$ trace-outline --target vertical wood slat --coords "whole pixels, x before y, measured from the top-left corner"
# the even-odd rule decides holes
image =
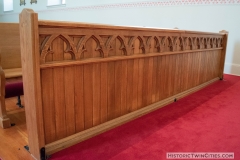
[[[207,69],[208,71],[207,62],[207,57],[205,52],[201,54],[203,54],[203,59],[202,63],[205,67],[203,69],[203,81],[207,81]]]
[[[83,77],[83,81],[84,99],[83,98],[84,104],[84,123],[85,129],[91,128],[93,125],[93,106],[93,75],[92,77],[93,71],[93,65],[89,64],[85,65],[84,64],[83,71],[84,75]]]
[[[204,63],[206,67],[205,68],[205,80],[206,82],[209,78],[209,61],[207,51],[205,54],[205,62]]]
[[[144,59],[143,75],[143,84],[142,88],[143,86],[143,90],[142,93],[143,91],[142,104],[143,106],[147,106],[148,102],[149,94],[151,93],[147,92],[150,90],[148,90],[149,86],[147,85],[149,85],[148,80],[149,82],[149,71],[148,73],[149,69],[149,59]]]
[[[183,78],[184,87],[184,91],[190,89],[191,85],[191,65],[190,60],[191,62],[191,53],[187,53],[187,55],[186,53],[184,58],[185,66],[183,73],[184,71],[185,75]]]
[[[189,70],[188,72],[189,67],[189,63],[187,63],[188,61],[188,53],[185,53],[183,56],[183,67],[182,71],[183,75],[182,77],[181,84],[183,88],[183,91],[186,91],[188,88],[188,80]]]
[[[100,86],[101,80],[101,64],[99,63],[95,63],[97,64],[93,64],[93,92],[92,90],[93,94],[93,126],[95,126],[101,123],[101,107],[100,109],[101,105],[101,95],[100,97],[101,91],[99,90],[101,90]]]
[[[43,109],[44,117],[44,131],[45,135],[49,135],[45,137],[45,140],[46,144],[47,144],[56,140],[56,125],[55,114],[54,101],[52,100],[54,95],[53,86],[53,69],[48,69],[50,70],[42,70],[41,74],[42,78],[41,80],[42,88]]]
[[[195,85],[196,87],[199,83],[200,75],[200,70],[201,66],[200,62],[201,60],[200,56],[200,52],[197,52],[196,57],[196,62],[195,60],[196,64],[195,63],[196,67],[196,81]]]
[[[122,107],[121,103],[122,89],[121,83],[122,85],[122,73],[121,68],[122,70],[122,65],[121,61],[117,61],[116,63],[115,61],[115,68],[114,72],[115,80],[114,78],[115,85],[114,92],[115,98],[115,102],[114,106],[116,106],[113,108],[116,108],[114,112],[116,113],[114,115],[117,117],[121,115],[121,105]]]
[[[128,60],[127,63],[127,95],[126,102],[127,100],[126,104],[127,106],[126,110],[128,114],[131,110],[133,103],[133,82],[134,84],[133,80],[134,76],[133,78],[133,72],[134,60]]]
[[[101,110],[100,112],[101,118],[101,123],[103,123],[107,121],[108,119],[108,107],[107,109],[108,103],[108,87],[107,89],[108,83],[108,78],[107,80],[108,74],[108,70],[107,63],[101,63],[101,69],[100,67],[101,73],[101,77],[100,82],[101,87],[100,89],[101,93],[100,97],[101,103],[100,101],[101,105],[100,103]]]
[[[151,95],[152,97],[152,101],[151,102],[153,103],[159,100],[156,98],[157,94],[157,64],[158,66],[157,59],[158,61],[157,57],[154,57],[153,60],[153,64],[152,79],[151,77],[152,81],[152,91]]]
[[[128,113],[127,102],[127,93],[128,79],[127,74],[128,76],[128,69],[127,71],[128,65],[127,67],[128,62],[125,60],[123,61],[122,62],[122,66],[121,81],[122,82],[121,85],[121,115],[124,115]]]
[[[138,108],[138,85],[139,79],[138,75],[139,71],[139,59],[134,59],[133,62],[133,73],[132,71],[133,77],[132,92],[132,103],[131,112],[137,110]]]
[[[166,56],[160,56],[162,57],[158,57],[158,65],[157,80],[158,84],[157,82],[157,88],[158,88],[156,96],[158,97],[158,101],[162,100],[167,97],[166,94],[167,96],[166,89],[167,85],[166,81],[167,75],[167,68],[165,67],[166,63]],[[164,68],[166,69],[161,69]]]
[[[174,84],[174,94],[180,93],[181,89],[181,84],[180,82],[181,78],[180,80],[181,76],[180,78],[181,74],[181,67],[180,56],[182,55],[176,55],[175,58],[176,56],[174,71],[175,69]]]
[[[153,57],[150,57],[149,60],[149,65],[148,70],[149,68],[148,73],[148,85],[147,98],[148,96],[147,101],[147,105],[153,104],[152,103],[152,85],[153,79],[152,81],[153,69]]]
[[[84,80],[83,79],[84,75],[83,70],[83,65],[79,65],[81,66],[75,66],[75,74],[74,78],[75,90],[74,96],[75,96],[74,100],[75,108],[75,124],[76,132],[79,132],[84,130],[85,126],[84,120],[85,118],[84,112],[85,114],[84,101],[84,95],[83,84]]]
[[[108,101],[107,106],[108,104],[108,110],[107,112],[108,116],[108,120],[113,119],[116,115],[117,114],[115,103],[115,63],[113,62],[109,62],[108,65],[108,73],[107,77],[108,81],[108,87],[107,85],[108,91]]]
[[[173,77],[172,76],[174,72],[173,73],[172,67],[174,66],[170,65],[169,65],[166,64],[171,64],[173,63],[172,60],[172,55],[168,56],[166,56],[166,63],[165,68],[166,66],[166,76],[165,83],[164,83],[166,86],[166,94],[165,98],[171,97],[169,96],[172,94],[171,91],[171,87],[173,86],[172,81]]]
[[[54,100],[56,125],[56,131],[58,134],[56,135],[56,139],[60,139],[66,137],[67,133],[66,132],[66,123],[65,106],[65,98],[64,81],[64,68],[60,67],[62,68],[54,68],[53,71],[53,77],[54,81],[53,85],[54,93]]]
[[[74,78],[75,74],[75,67],[73,66],[74,67],[70,66],[72,67],[65,67],[64,70],[64,81],[65,105],[65,109],[66,123],[66,127],[67,135],[71,135],[75,133],[76,128],[75,127],[75,95],[74,97],[75,91],[75,87],[74,82],[75,82]]]
[[[139,62],[138,67],[139,65],[138,74],[138,87],[137,98],[138,96],[137,108],[139,109],[143,107],[143,84],[144,86],[143,79],[145,78],[144,71],[144,59],[142,58],[140,58],[138,62]]]

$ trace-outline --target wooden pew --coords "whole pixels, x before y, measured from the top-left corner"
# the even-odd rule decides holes
[[[19,24],[15,23],[0,23],[0,74],[1,84],[0,88],[1,92],[0,99],[0,126],[3,128],[7,128],[11,126],[10,121],[10,120],[7,115],[6,111],[5,102],[5,96],[9,96],[10,95],[5,93],[6,85],[10,84],[8,83],[13,83],[21,81],[22,74],[21,63],[20,45],[19,28]]]
[[[48,21],[38,20],[38,15],[32,9],[24,9],[20,15],[20,29],[24,91],[26,117],[28,132],[29,152],[37,159],[44,159],[48,155],[98,134],[171,103],[216,81],[223,78],[223,72],[227,41],[227,32],[216,33],[180,30],[170,30],[155,28],[128,27],[66,22]]]

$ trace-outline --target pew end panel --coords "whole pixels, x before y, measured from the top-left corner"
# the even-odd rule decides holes
[[[227,40],[227,33],[200,32],[196,31],[174,30],[103,25],[68,22],[40,21],[34,11],[29,9],[24,9],[20,15],[20,28],[23,77],[27,125],[29,136],[29,145],[31,154],[38,159],[98,134],[150,112],[198,90],[222,78]]]

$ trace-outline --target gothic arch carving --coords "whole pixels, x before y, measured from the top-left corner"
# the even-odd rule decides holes
[[[210,49],[211,48],[216,48],[214,46],[213,39],[214,38],[209,38]]]
[[[194,47],[193,43],[194,45],[193,41],[194,40],[190,37],[187,38],[187,43],[189,50],[193,50],[193,45]]]
[[[71,54],[72,58],[72,60],[75,60],[76,58],[77,51],[73,41],[72,40],[68,35],[62,34],[54,34],[49,36],[48,36],[44,39],[40,49],[41,54],[40,63],[42,64],[46,62],[46,56],[49,54],[54,54],[55,52],[51,47],[54,40],[58,38],[59,38],[65,42],[66,44],[66,49],[62,52]]]
[[[139,45],[139,49],[143,50],[142,51],[142,53],[146,53],[146,44],[144,42],[144,38],[142,36],[138,36],[137,39],[139,40],[140,44]],[[136,46],[132,46],[135,48],[136,48]],[[135,40],[136,40],[136,39],[135,38]],[[134,45],[135,45],[135,44],[134,43]]]
[[[154,36],[155,46],[154,46],[157,50],[157,52],[161,52],[162,46],[161,48],[160,42],[160,38],[156,36]]]
[[[121,45],[119,49],[123,50],[125,56],[126,55],[127,55],[126,45],[124,39],[124,37],[120,35],[119,35],[115,38],[118,39],[121,43]]]
[[[196,49],[201,49],[201,39],[198,37],[197,36],[195,43]]]
[[[174,47],[174,45],[173,41],[171,37],[166,37],[168,38],[164,41],[167,42],[167,46],[168,50],[167,48],[168,51],[173,51]]]
[[[178,39],[179,43],[178,46],[180,51],[184,51],[185,49],[185,41],[183,37],[179,37]]]
[[[208,46],[207,38],[203,38],[203,45],[204,47],[203,48],[207,49],[208,48],[207,44]]]
[[[104,44],[104,43],[101,39],[101,37],[97,35],[91,35],[89,38],[89,35],[86,39],[85,37],[84,43],[83,43],[79,46],[83,46],[82,51],[80,55],[81,59],[86,57],[89,58],[100,57],[104,57],[104,53],[102,47]],[[94,50],[97,52],[95,53],[88,52],[88,48],[92,48],[94,46],[90,43],[94,43],[95,41],[96,48]],[[99,56],[97,56],[96,53],[98,53],[99,53]],[[89,43],[89,47],[88,45]]]

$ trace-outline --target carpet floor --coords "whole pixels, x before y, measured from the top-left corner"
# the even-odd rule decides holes
[[[236,160],[240,160],[240,76],[225,75],[224,80],[216,82],[201,90],[162,108],[111,130],[68,148],[51,155],[50,160],[76,160],[80,159],[87,160],[145,160],[165,160],[167,152],[233,152]]]

